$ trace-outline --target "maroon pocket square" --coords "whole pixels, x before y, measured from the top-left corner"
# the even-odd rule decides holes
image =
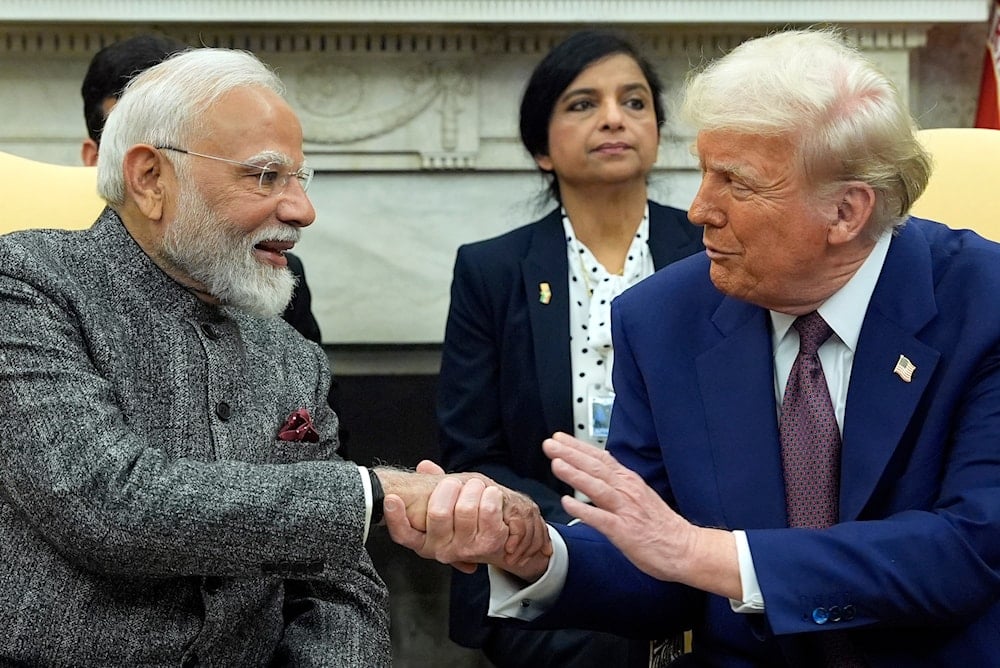
[[[280,440],[294,442],[307,442],[314,443],[319,441],[319,435],[314,426],[308,409],[304,408],[300,408],[291,414],[286,420],[279,430],[277,437]]]

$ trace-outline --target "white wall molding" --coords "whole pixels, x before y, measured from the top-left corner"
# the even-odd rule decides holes
[[[333,27],[293,26],[266,27],[248,26],[233,27],[144,24],[105,27],[66,25],[5,25],[0,21],[0,55],[28,57],[38,55],[89,55],[106,45],[139,32],[154,30],[166,33],[192,45],[247,49],[262,54],[413,55],[427,54],[470,57],[542,55],[573,28],[569,26],[514,27],[501,30],[450,26]],[[652,56],[665,56],[683,53],[719,53],[766,29],[756,24],[723,24],[634,26],[628,29],[646,53]],[[911,49],[923,46],[927,25],[922,23],[843,25],[849,39],[865,49]]]
[[[535,168],[520,146],[515,127],[516,104],[526,71],[571,29],[564,26],[516,27],[500,30],[469,26],[382,26],[378,28],[294,26],[210,26],[200,29],[185,23],[165,27],[165,32],[187,43],[249,49],[278,69],[301,120],[311,164],[321,171],[531,171]],[[640,26],[630,31],[659,69],[669,98],[681,83],[690,64],[709,59],[762,31],[758,26],[712,24],[696,26]],[[57,63],[69,60],[80,66],[101,46],[147,28],[140,26],[102,31],[92,27],[61,24],[50,26],[0,26],[0,48],[11,68],[30,68],[41,62]],[[866,50],[897,80],[906,95],[909,83],[909,53],[925,44],[926,26],[919,23],[846,27],[849,38]],[[44,115],[0,129],[0,143],[34,142],[53,152],[67,137],[62,127],[46,126]],[[666,127],[660,167],[694,167],[685,147],[691,139]],[[73,122],[70,145],[74,144],[78,125]],[[21,84],[37,88],[38,81],[26,80]]]
[[[201,0],[0,0],[0,150],[64,164],[76,164],[84,132],[78,88],[91,55],[103,46],[133,34],[157,30],[192,44],[250,49],[279,71],[302,123],[308,160],[319,171],[310,192],[319,216],[301,248],[325,341],[337,344],[416,344],[440,342],[448,298],[448,283],[456,246],[527,223],[540,212],[531,205],[542,184],[518,140],[517,111],[521,90],[532,67],[551,46],[581,24],[609,24],[628,30],[661,73],[668,103],[675,99],[690,66],[718,55],[745,39],[789,24],[836,23],[892,77],[920,115],[946,125],[966,125],[976,86],[981,45],[964,43],[928,47],[928,35],[943,28],[958,37],[962,26],[986,25],[986,0]],[[691,138],[668,122],[651,188],[658,201],[686,208],[696,188],[698,172],[688,150]]]
[[[162,0],[139,2],[135,0],[7,0],[0,5],[0,21],[130,22],[313,23],[481,23],[500,24],[577,23],[594,22],[626,24],[656,23],[660,24],[749,23],[774,24],[829,21],[854,23],[912,21],[935,22],[975,22],[985,20],[986,3],[978,0],[629,0],[211,0]]]

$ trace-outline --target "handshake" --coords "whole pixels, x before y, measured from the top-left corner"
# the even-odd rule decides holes
[[[541,444],[556,477],[591,499],[589,504],[567,495],[561,499],[566,512],[601,533],[638,568],[655,579],[686,584],[733,599],[743,596],[735,541],[730,531],[698,527],[674,511],[638,474],[622,465],[609,453],[561,432]],[[416,473],[376,469],[386,493],[384,508],[386,525],[393,540],[426,558],[432,558],[471,573],[479,563],[491,564],[531,584],[546,572],[553,552],[549,531],[536,504],[525,495],[508,489],[477,473],[447,474],[437,465],[426,460],[418,465]],[[708,557],[721,554],[721,566]]]
[[[491,564],[527,581],[534,581],[545,572],[552,552],[548,529],[535,502],[524,494],[502,487],[485,476],[475,473],[446,474],[438,465],[426,460],[417,465],[416,474],[384,468],[375,469],[385,491],[384,514],[387,530],[395,542],[414,551],[420,556],[451,565],[464,572],[471,573],[479,563]]]

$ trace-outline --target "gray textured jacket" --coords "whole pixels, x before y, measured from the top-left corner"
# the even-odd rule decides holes
[[[271,665],[374,666],[389,664],[387,592],[363,545],[365,502],[358,468],[335,456],[337,418],[325,403],[330,375],[324,353],[278,318],[267,320],[203,303],[161,271],[133,241],[114,212],[106,209],[92,228],[83,232],[33,231],[0,236],[0,661],[49,666],[242,666]],[[304,406],[313,414],[319,443],[277,441],[276,434],[289,414]]]

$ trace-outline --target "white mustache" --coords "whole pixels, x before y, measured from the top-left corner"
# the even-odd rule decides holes
[[[275,227],[257,231],[251,239],[251,245],[255,245],[263,242],[272,241],[277,241],[298,243],[301,237],[301,229],[285,225]]]

